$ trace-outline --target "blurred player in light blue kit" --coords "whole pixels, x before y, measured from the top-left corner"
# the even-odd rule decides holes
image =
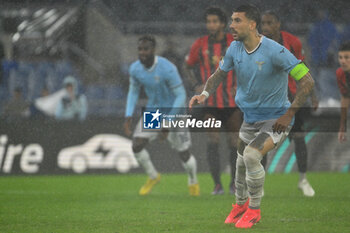
[[[124,125],[125,133],[129,136],[133,133],[131,132],[132,116],[138,100],[140,89],[143,87],[148,98],[147,107],[152,108],[171,108],[170,114],[177,114],[178,109],[186,106],[186,93],[181,78],[175,65],[166,59],[155,55],[156,40],[153,36],[145,35],[138,39],[138,53],[139,59],[131,65],[129,70],[130,82],[125,115],[126,119]],[[136,158],[149,177],[145,185],[142,186],[139,192],[140,195],[146,195],[150,193],[152,189],[160,180],[160,175],[155,168],[145,147],[151,141],[159,137],[165,137],[173,148],[178,152],[184,168],[189,176],[188,182],[189,192],[191,196],[198,196],[200,192],[196,174],[197,168],[196,158],[189,152],[191,145],[191,139],[189,131],[184,130],[178,131],[173,129],[169,132],[165,130],[153,132],[142,131],[142,118],[137,124],[133,134],[132,148]]]
[[[190,108],[195,104],[202,104],[225,78],[230,70],[235,69],[237,77],[237,89],[235,101],[244,114],[244,121],[240,129],[238,144],[238,155],[236,165],[236,176],[235,180],[236,192],[236,203],[224,223],[233,224],[238,228],[250,228],[261,219],[260,206],[265,176],[265,171],[260,162],[264,155],[277,146],[287,137],[294,120],[294,116],[298,109],[303,105],[313,88],[314,82],[307,67],[284,47],[276,42],[259,34],[257,29],[261,20],[260,11],[253,5],[242,5],[235,10],[232,15],[232,22],[230,26],[235,41],[232,42],[218,68],[207,81],[206,85],[201,95],[193,96],[190,102]],[[289,73],[299,84],[293,103],[289,102],[287,92]]]

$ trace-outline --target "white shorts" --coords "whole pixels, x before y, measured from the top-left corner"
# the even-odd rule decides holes
[[[269,120],[261,121],[253,123],[249,123],[243,122],[240,129],[239,136],[241,140],[248,144],[250,144],[259,134],[263,133],[267,133],[272,139],[275,145],[278,146],[281,144],[288,135],[292,127],[293,126],[288,126],[285,132],[281,133],[273,132],[272,127],[276,121],[278,119],[273,119]]]
[[[176,129],[172,130],[168,133],[167,140],[172,148],[179,152],[182,152],[188,150],[191,146],[191,137],[190,133],[188,129],[182,129],[178,131]],[[138,122],[135,128],[133,135],[133,137],[144,138],[150,139],[148,140],[151,141],[155,140],[160,132],[160,130],[154,131],[142,131],[142,125],[143,127],[142,121],[142,117]]]

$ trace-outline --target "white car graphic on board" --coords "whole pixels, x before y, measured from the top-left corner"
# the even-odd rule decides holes
[[[100,134],[91,138],[84,144],[62,149],[58,155],[58,167],[62,169],[72,169],[76,173],[82,173],[89,169],[115,169],[122,173],[128,172],[131,168],[135,168],[139,166],[133,154],[131,140],[121,136],[112,134]]]

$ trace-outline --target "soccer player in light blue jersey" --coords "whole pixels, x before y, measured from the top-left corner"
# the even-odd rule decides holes
[[[138,39],[138,53],[139,59],[132,64],[129,70],[130,82],[125,115],[126,119],[124,125],[125,134],[131,136],[131,131],[132,117],[139,95],[140,89],[143,87],[148,98],[147,107],[152,108],[171,108],[169,115],[178,113],[179,108],[185,107],[186,103],[186,93],[181,78],[175,65],[163,57],[155,56],[155,50],[156,42],[153,36],[146,35]],[[184,168],[189,176],[188,182],[189,192],[191,196],[198,196],[200,191],[196,173],[197,169],[197,165],[195,157],[189,151],[191,144],[191,139],[189,131],[183,131],[172,130],[169,132],[150,132],[142,131],[141,118],[133,133],[132,149],[138,162],[142,166],[149,177],[145,185],[142,186],[139,192],[140,195],[146,195],[150,193],[152,189],[160,180],[160,175],[155,168],[145,147],[151,141],[159,137],[166,137],[171,146],[178,152]]]
[[[237,228],[250,228],[261,219],[260,206],[265,175],[264,169],[260,162],[264,155],[277,146],[286,138],[292,126],[295,113],[303,104],[313,89],[314,83],[307,67],[284,47],[276,42],[259,34],[257,29],[261,20],[260,11],[253,5],[242,5],[235,10],[232,15],[232,22],[230,26],[235,41],[232,42],[218,68],[208,80],[202,94],[192,97],[189,104],[190,108],[196,104],[202,104],[216,89],[230,70],[235,69],[237,76],[237,90],[235,99],[237,104],[244,114],[244,121],[239,132],[238,155],[236,166],[236,203],[224,223],[234,223]],[[288,74],[292,76],[299,84],[294,101],[290,103],[287,96]]]

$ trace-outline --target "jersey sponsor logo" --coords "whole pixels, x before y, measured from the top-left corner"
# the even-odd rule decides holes
[[[284,53],[284,48],[282,48],[282,51],[281,49],[280,53]]]
[[[159,112],[159,109],[156,109],[158,110],[152,112],[152,111],[147,112],[147,111],[143,113],[143,128],[146,129],[160,129],[161,127],[161,119],[162,113]]]
[[[158,76],[154,76],[154,80],[158,83],[160,79],[160,77]]]
[[[262,65],[266,62],[262,61],[263,62],[256,61],[256,63],[258,66],[259,71],[263,70],[262,69]]]

